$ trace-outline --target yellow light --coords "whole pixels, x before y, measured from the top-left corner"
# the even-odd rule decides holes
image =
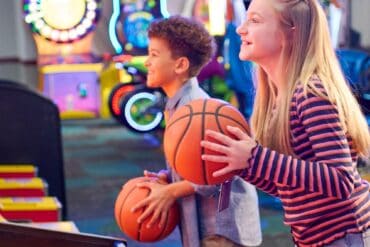
[[[225,33],[225,28],[226,24],[225,21],[226,5],[226,1],[224,0],[209,0],[208,5],[209,3],[209,16],[210,34],[215,35],[224,35]]]
[[[41,3],[41,11],[43,14],[43,18],[48,25],[54,28],[59,29],[68,29],[73,27],[77,25],[83,17],[85,13],[86,5],[86,0],[42,0]]]

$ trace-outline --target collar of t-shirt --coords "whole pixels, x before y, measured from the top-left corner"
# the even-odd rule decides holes
[[[165,109],[168,113],[170,117],[172,114],[176,109],[181,99],[186,93],[189,90],[194,87],[198,87],[199,86],[198,81],[196,77],[193,77],[186,81],[173,97],[167,99]]]

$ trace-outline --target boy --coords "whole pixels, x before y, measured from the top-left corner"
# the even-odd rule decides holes
[[[261,234],[257,196],[255,188],[238,177],[233,178],[229,207],[219,212],[217,208],[219,194],[219,186],[199,186],[183,180],[167,166],[167,170],[156,173],[144,171],[144,176],[155,177],[151,181],[145,182],[137,186],[147,187],[152,191],[148,197],[134,206],[133,211],[145,206],[144,212],[139,219],[141,223],[146,217],[151,217],[148,227],[158,222],[161,226],[165,220],[168,210],[174,201],[178,200],[181,210],[181,222],[180,229],[183,246],[187,247],[208,246],[255,246],[261,244]],[[177,108],[195,99],[209,97],[199,86],[196,77],[203,66],[208,63],[215,51],[215,44],[214,40],[205,29],[202,24],[194,20],[178,16],[174,16],[167,19],[158,20],[152,23],[148,31],[149,39],[149,53],[145,65],[148,69],[147,86],[152,87],[161,87],[168,98],[166,106],[166,118],[170,117]],[[167,185],[161,181],[172,182]]]

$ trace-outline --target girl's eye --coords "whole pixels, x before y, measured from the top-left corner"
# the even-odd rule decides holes
[[[251,18],[247,21],[250,23],[258,23],[258,19],[254,18]]]

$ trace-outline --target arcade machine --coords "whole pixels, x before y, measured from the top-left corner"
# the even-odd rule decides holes
[[[195,0],[192,12],[192,16],[204,24],[210,34],[214,36],[218,47],[215,57],[203,68],[198,77],[201,86],[213,97],[219,98],[229,102],[235,106],[237,106],[237,102],[233,91],[229,89],[225,81],[226,77],[226,68],[224,49],[224,45],[226,30],[226,24],[227,4],[226,0]],[[220,18],[221,15],[224,18]]]
[[[136,56],[145,55],[147,54],[148,39],[147,34],[147,30],[150,24],[154,19],[168,16],[166,4],[166,0],[113,0],[113,12],[109,24],[109,37],[116,53],[117,54],[128,54]]]
[[[163,92],[142,87],[126,94],[120,103],[120,119],[123,125],[135,132],[143,133],[153,131],[160,127],[164,127],[163,116],[162,112],[163,110],[165,99]],[[184,2],[183,8],[181,14],[185,16],[195,18],[202,22],[205,26],[216,39],[222,42],[225,31],[225,20],[218,16],[224,16],[225,12],[225,1],[215,0],[196,0]],[[225,100],[229,100],[231,92],[227,87],[224,81],[225,72],[223,66],[219,60],[220,56],[216,56],[202,71],[198,77],[200,84],[211,96],[221,98]]]
[[[95,27],[99,18],[100,12],[100,0],[23,0],[23,6],[25,22],[30,25],[37,49],[38,56],[37,60],[39,69],[39,89],[58,106],[62,119],[75,118],[93,118],[99,116],[100,99],[99,92],[98,75],[102,69],[102,65],[92,53],[92,43]]]
[[[113,116],[121,123],[120,112],[120,104],[126,94],[136,89],[138,85],[144,85],[146,78],[146,69],[143,65],[147,51],[148,41],[147,34],[147,30],[150,24],[154,19],[168,16],[166,2],[166,0],[113,0],[113,12],[109,24],[109,37],[112,45],[115,51],[115,55],[116,61],[114,61],[101,73],[101,95],[102,99],[101,114],[102,118]]]

